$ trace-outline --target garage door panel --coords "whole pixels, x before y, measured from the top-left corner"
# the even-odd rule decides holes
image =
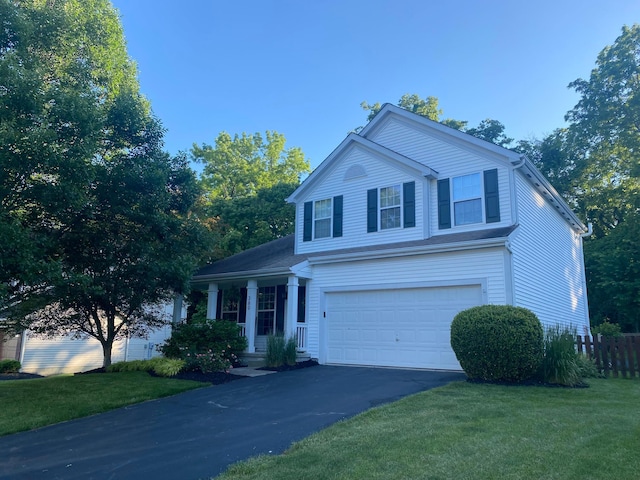
[[[335,363],[444,369],[461,369],[450,346],[450,325],[453,318],[459,311],[483,303],[480,285],[473,286],[424,288],[327,293],[327,363]]]

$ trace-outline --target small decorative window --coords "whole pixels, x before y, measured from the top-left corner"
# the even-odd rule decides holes
[[[327,199],[314,202],[314,237],[315,239],[331,237],[332,213],[332,199]]]
[[[379,192],[380,200],[380,228],[383,229],[401,228],[401,185],[393,185],[395,186],[380,188]]]
[[[482,201],[482,183],[480,173],[467,175],[453,178],[452,181],[453,188],[452,197],[454,209],[454,219],[455,225],[464,225],[483,222]]]

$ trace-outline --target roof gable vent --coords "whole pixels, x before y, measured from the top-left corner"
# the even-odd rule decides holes
[[[357,178],[366,176],[367,174],[365,169],[362,165],[358,164],[354,164],[349,167],[346,171],[344,175],[344,181],[349,180]]]

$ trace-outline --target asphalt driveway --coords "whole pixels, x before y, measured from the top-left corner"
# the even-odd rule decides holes
[[[426,371],[328,366],[319,366],[310,368],[239,380],[123,408],[106,413],[59,424],[33,431],[0,437],[0,478],[23,479],[190,479],[209,478],[222,472],[232,463],[260,454],[280,454],[294,442],[339,421],[378,405],[394,401],[405,396],[465,378],[463,374]]]

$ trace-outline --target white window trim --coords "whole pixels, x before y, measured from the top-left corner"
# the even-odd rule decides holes
[[[451,210],[451,223],[452,227],[464,228],[473,225],[486,224],[485,197],[484,176],[482,171],[480,172],[474,172],[451,177],[450,200]],[[460,200],[454,200],[454,185],[455,179],[478,174],[480,181],[480,197],[471,197]],[[471,223],[460,224],[456,224],[455,209],[455,204],[476,199],[480,199],[481,217],[480,221]]]
[[[277,286],[271,286],[269,287],[259,287],[258,292],[256,310],[256,330],[259,324],[258,317],[260,313],[267,313],[272,312],[273,316],[273,323],[271,331],[271,334],[274,334],[276,329],[276,323],[277,297]],[[260,292],[268,288],[274,288],[274,300],[272,309],[260,308]],[[259,335],[265,335],[260,333],[256,333]]]
[[[400,229],[403,227],[404,204],[404,200],[403,183],[388,185],[383,187],[379,187],[377,192],[378,210],[377,214],[378,218],[379,231],[386,231]],[[382,204],[380,196],[382,188],[383,189],[395,187],[399,187],[400,198],[399,205],[395,206],[387,207],[382,207],[381,203]],[[398,206],[400,210],[399,217],[400,221],[398,226],[389,228],[383,228],[382,219],[382,209],[398,208]]]
[[[241,305],[240,307],[241,302],[241,298],[238,298],[237,305],[237,310],[225,310],[226,304],[226,298],[229,293],[225,288],[222,292],[221,310],[220,314],[222,319],[225,319],[225,313],[235,313],[235,322],[238,323],[240,318],[239,316]],[[230,318],[226,320],[231,320]]]
[[[321,240],[329,238],[332,238],[333,232],[333,220],[334,210],[333,197],[323,199],[314,201],[313,203],[312,228],[312,240]],[[331,215],[327,217],[316,218],[316,204],[325,201],[330,201]],[[326,220],[329,219],[329,233],[327,236],[317,237],[316,234],[316,221],[321,220]]]

